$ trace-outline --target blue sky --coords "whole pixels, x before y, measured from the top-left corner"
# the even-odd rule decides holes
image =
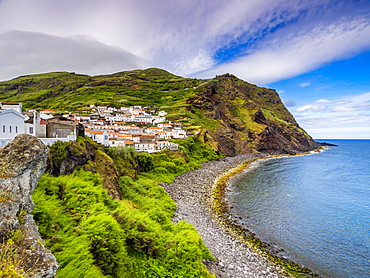
[[[246,81],[262,86],[276,89],[288,108],[302,127],[315,138],[370,138],[370,0],[364,0],[211,0],[54,0],[0,0],[0,81],[26,74],[55,71],[70,71],[92,75],[109,73],[140,68],[155,67],[163,68],[178,75],[201,78],[210,78],[223,73],[231,73]]]

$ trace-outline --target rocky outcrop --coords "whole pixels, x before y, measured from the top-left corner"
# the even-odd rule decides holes
[[[103,182],[103,186],[113,198],[120,199],[122,198],[122,193],[118,183],[119,177],[112,159],[101,150],[98,144],[94,142],[89,138],[80,138],[76,141],[66,142],[58,142],[50,147],[50,151],[48,157],[47,167],[46,171],[52,175],[56,176],[63,175],[68,175],[77,170],[85,170],[100,174]]]
[[[38,228],[35,223],[31,214],[34,207],[31,196],[32,193],[36,187],[39,179],[46,169],[46,165],[48,149],[41,141],[30,135],[22,134],[17,137],[3,149],[0,149],[0,237],[2,249],[10,239],[15,245],[15,251],[20,259],[16,267],[25,271],[29,277],[54,277],[58,266],[55,257],[43,245],[43,241],[38,232]]]
[[[196,90],[196,95],[192,98],[188,100],[188,109],[192,112],[201,111],[205,117],[210,119],[213,122],[210,128],[203,129],[202,137],[204,141],[217,148],[220,152],[228,156],[232,156],[243,153],[258,153],[262,152],[277,153],[295,153],[308,151],[319,147],[319,144],[312,139],[298,124],[292,115],[285,107],[276,91],[271,89],[262,88],[239,79],[232,75],[227,74],[219,76],[200,86]]]

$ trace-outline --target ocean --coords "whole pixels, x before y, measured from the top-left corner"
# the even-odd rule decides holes
[[[230,181],[230,190],[227,199],[232,208],[231,212],[236,216],[242,218],[243,225],[256,234],[257,237],[284,250],[281,254],[325,277],[357,277],[370,277],[370,140],[318,140],[338,145],[322,152],[300,156],[264,159],[252,163],[251,167],[244,172],[233,177]]]

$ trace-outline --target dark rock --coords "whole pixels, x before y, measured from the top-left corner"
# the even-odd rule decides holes
[[[193,107],[204,112],[204,116],[218,121],[218,126],[214,129],[208,129],[203,131],[203,135],[204,141],[208,142],[213,146],[217,146],[217,150],[227,156],[232,156],[243,153],[259,153],[292,154],[309,151],[321,146],[316,142],[300,127],[291,114],[286,108],[275,90],[265,88],[261,88],[241,80],[234,76],[229,74],[224,75],[218,76],[196,90],[196,96],[188,100],[189,110],[193,110]]]

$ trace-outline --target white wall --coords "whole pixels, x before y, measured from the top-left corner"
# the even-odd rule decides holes
[[[6,109],[8,110],[4,110],[0,111],[0,138],[13,138],[19,134],[25,133],[24,132],[24,116],[20,113],[16,111],[13,109]]]

